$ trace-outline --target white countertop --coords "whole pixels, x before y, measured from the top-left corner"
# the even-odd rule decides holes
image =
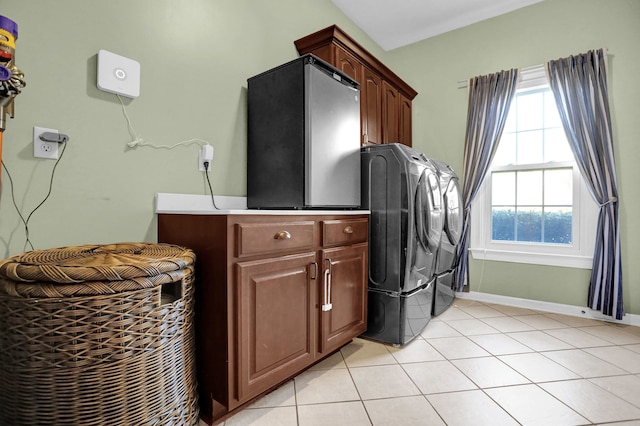
[[[212,204],[211,196],[207,195],[163,193],[157,193],[155,197],[156,209],[156,214],[189,214],[212,215],[230,215],[234,214],[243,215],[293,215],[326,214],[337,214],[348,215],[369,214],[369,210],[330,210],[308,209],[274,210],[262,209],[247,209],[246,197],[226,196],[222,196],[214,195],[215,204],[219,208],[215,210]]]

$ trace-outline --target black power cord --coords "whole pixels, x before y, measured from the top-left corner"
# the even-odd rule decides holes
[[[205,171],[205,175],[208,185],[212,201],[213,206],[216,210],[220,209],[216,206],[212,189],[212,185],[211,184],[208,172],[209,170],[209,163],[210,162],[207,161],[203,162],[203,163]]]
[[[14,207],[18,214],[21,220],[21,221],[25,227],[25,232],[28,232],[28,228],[27,223],[24,218],[18,206],[17,205],[15,198],[15,194],[13,180],[11,175],[4,161],[2,161],[2,165],[6,173],[9,180],[11,193],[11,196]],[[26,248],[26,244],[25,242],[25,246]]]
[[[3,160],[2,165],[6,172],[10,182],[11,194],[13,204],[24,226],[26,239],[23,247],[23,251],[26,251],[28,245],[34,251],[34,247],[30,239],[30,236],[28,224],[31,217],[47,200],[50,196],[52,192],[53,182],[56,169],[66,149],[66,143],[62,143],[62,149],[53,167],[50,180],[48,192],[44,199],[31,211],[25,220],[16,202],[13,180],[9,171]]]

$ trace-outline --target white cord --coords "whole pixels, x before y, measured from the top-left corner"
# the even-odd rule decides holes
[[[123,113],[127,122],[128,131],[133,139],[126,144],[130,149],[139,146],[147,146],[158,149],[172,149],[178,146],[184,145],[197,144],[201,146],[210,145],[208,141],[196,138],[186,140],[178,142],[172,145],[157,145],[151,142],[145,141],[134,129],[130,118],[127,112],[122,98],[116,94],[116,95],[120,102],[122,107]]]

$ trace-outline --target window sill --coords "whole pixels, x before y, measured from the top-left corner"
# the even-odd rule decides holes
[[[542,265],[586,269],[592,269],[592,257],[588,256],[536,253],[476,248],[469,249],[474,259],[485,260]]]

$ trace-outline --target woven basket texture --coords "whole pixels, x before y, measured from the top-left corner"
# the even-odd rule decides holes
[[[165,244],[128,243],[100,246],[83,246],[28,252],[0,262],[0,425],[138,426],[147,425],[198,425],[198,407],[195,372],[194,311],[194,253],[186,248]]]

